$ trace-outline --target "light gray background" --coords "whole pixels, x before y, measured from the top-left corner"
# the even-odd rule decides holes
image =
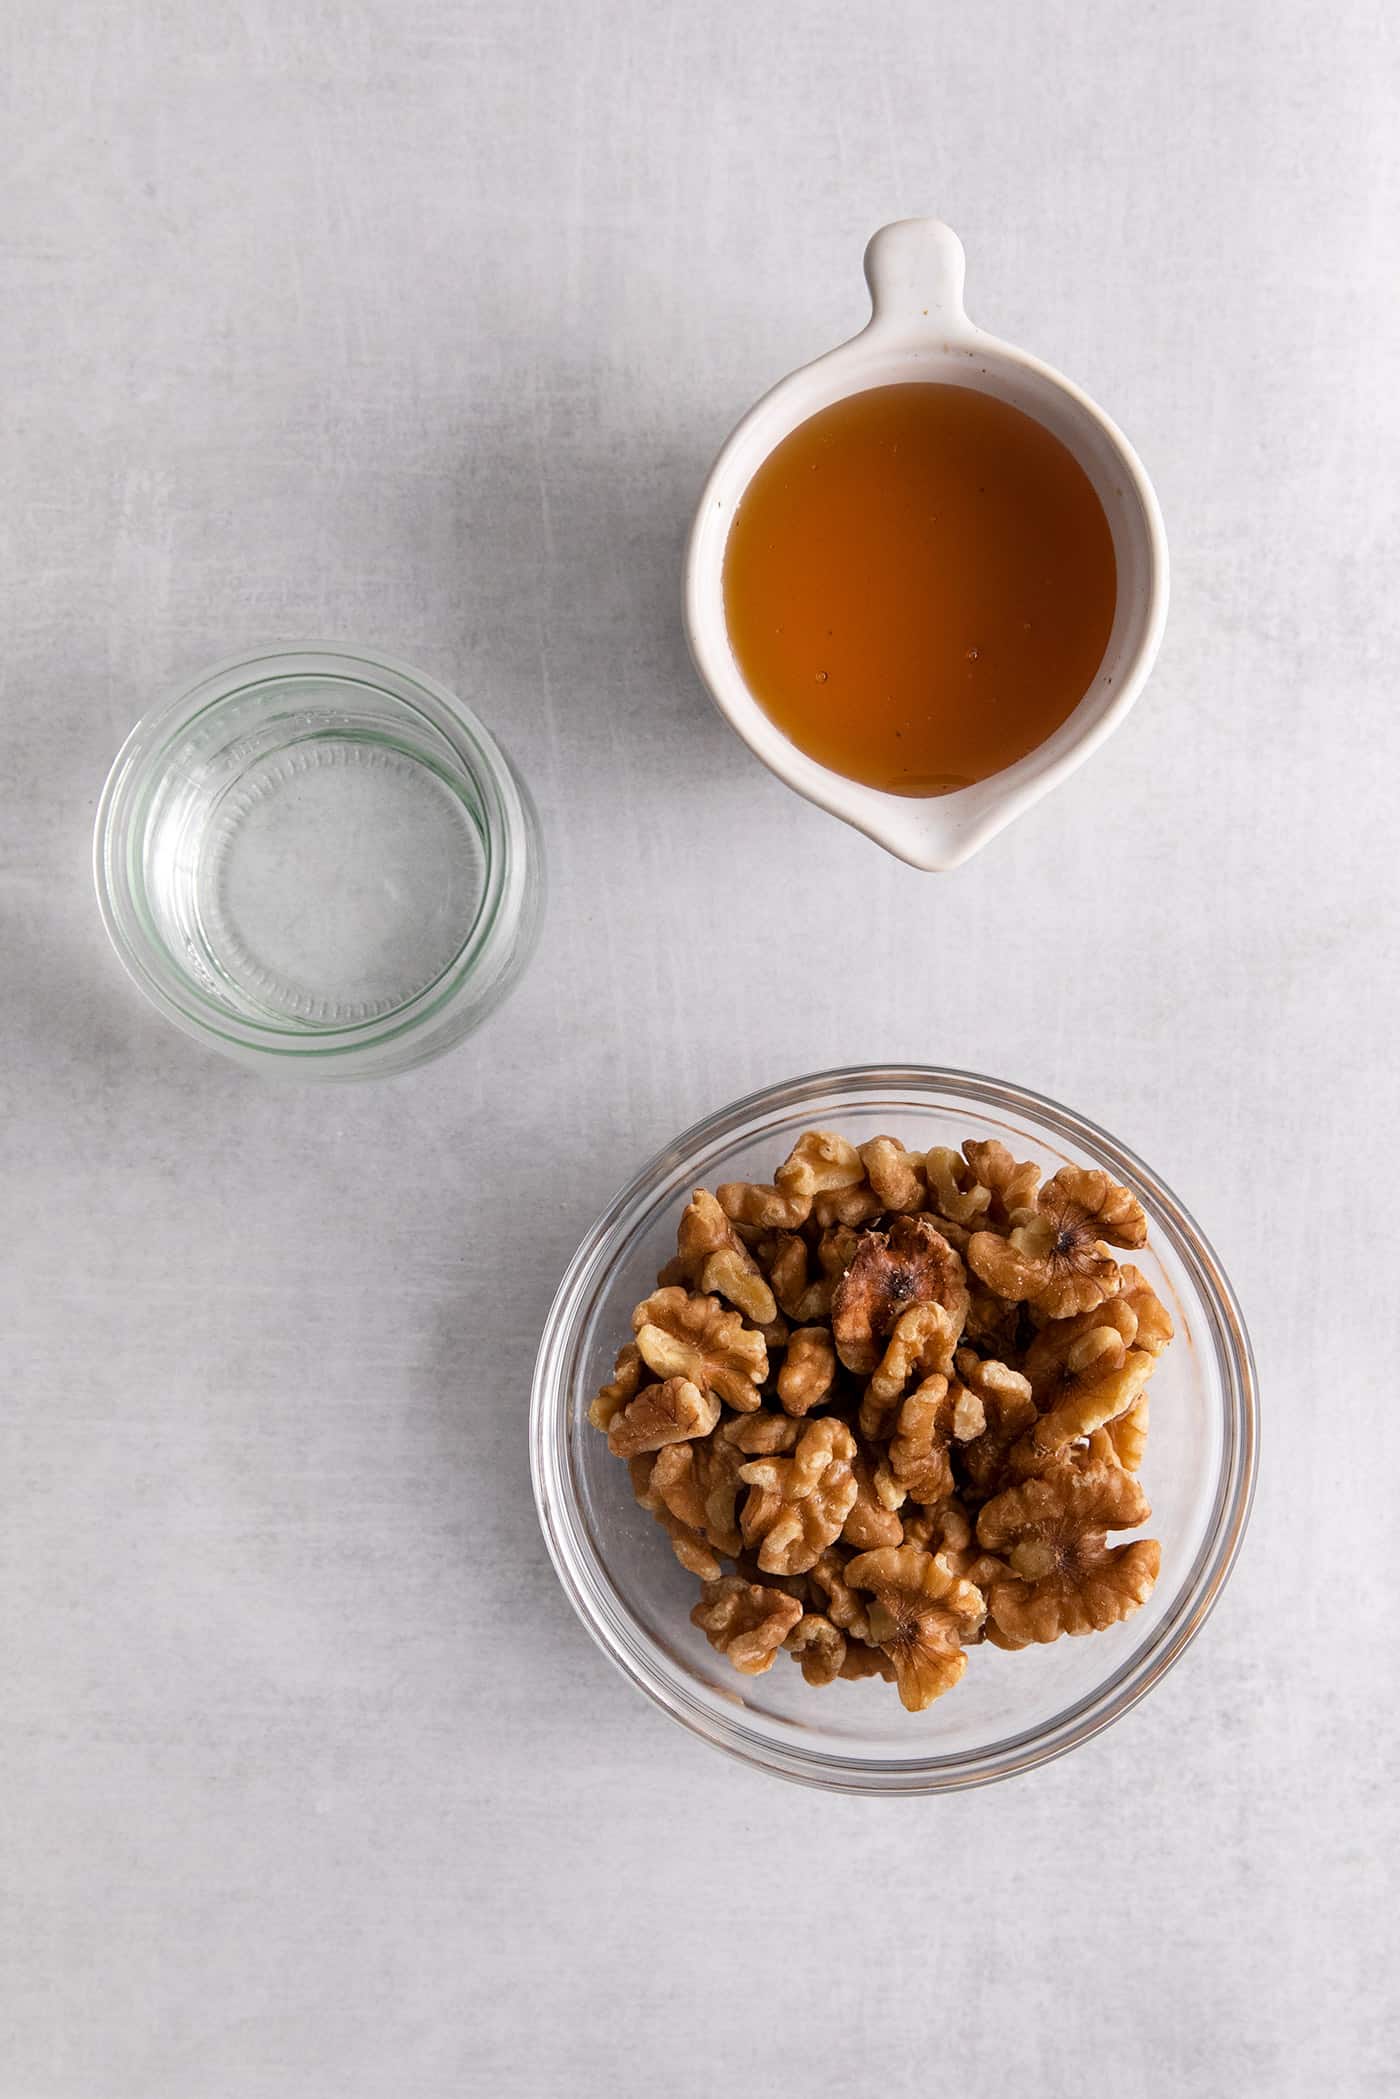
[[[238,2099],[667,2094],[1367,2095],[1394,2090],[1396,1785],[1395,830],[1397,611],[1397,47],[1391,7],[1248,0],[976,6],[420,0],[5,0],[0,123],[0,448],[5,1284],[0,1757],[3,2099]],[[653,1713],[595,1653],[556,1589],[528,1503],[524,1410],[536,1336],[563,1263],[612,1189],[679,1127],[754,1085],[845,1059],[946,1060],[1027,1081],[1104,1120],[1178,1187],[1218,1243],[1254,1325],[1267,1415],[1254,1529],[1229,1594],[1171,1680],[1109,1735],[1038,1775],[975,1795],[913,1804],[827,1800],[734,1768]],[[688,670],[677,618],[677,562],[702,469],[752,396],[862,322],[861,245],[882,220],[930,209],[963,233],[973,316],[1070,372],[1124,424],[1158,482],[1174,550],[1174,608],[1158,672],[1131,720],[1093,764],[955,877],[921,878],[784,792],[721,726]],[[432,1069],[369,1090],[278,1089],[185,1042],[135,998],[106,950],[88,885],[88,831],[105,766],[136,715],[214,656],[305,633],[359,638],[415,658],[475,701],[522,763],[548,826],[553,901],[535,969],[486,1033]]]

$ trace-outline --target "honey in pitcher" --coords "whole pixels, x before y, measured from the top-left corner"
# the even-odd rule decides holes
[[[992,396],[952,384],[910,383],[878,387],[841,399],[796,428],[761,464],[741,501],[727,543],[723,581],[727,628],[736,660],[754,696],[790,741],[833,770],[887,791],[914,797],[950,792],[1000,771],[1042,743],[1082,699],[1101,664],[1115,613],[1116,569],[1111,532],[1102,506],[1084,470],[1056,437],[1027,414]]]

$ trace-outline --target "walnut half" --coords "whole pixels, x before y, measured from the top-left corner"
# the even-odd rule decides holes
[[[635,1397],[614,1416],[608,1429],[609,1448],[615,1456],[627,1459],[687,1440],[708,1436],[719,1422],[720,1401],[685,1378],[674,1377],[641,1386]]]
[[[754,1675],[766,1672],[786,1639],[803,1616],[802,1602],[778,1589],[745,1581],[741,1575],[730,1575],[706,1584],[701,1600],[691,1611],[691,1620],[740,1673]]]
[[[900,1406],[889,1451],[889,1468],[894,1479],[915,1503],[936,1504],[954,1494],[955,1484],[950,1453],[953,1443],[970,1443],[986,1431],[986,1411],[979,1395],[959,1382],[950,1388],[947,1376],[937,1374],[925,1380]]]
[[[677,1255],[662,1271],[657,1281],[664,1286],[684,1284],[692,1291],[724,1297],[758,1328],[770,1325],[777,1317],[777,1307],[771,1290],[758,1265],[733,1228],[715,1197],[703,1188],[695,1191],[682,1216],[677,1236]]]
[[[659,1288],[634,1310],[632,1322],[642,1360],[660,1379],[685,1379],[740,1411],[755,1411],[760,1403],[759,1388],[768,1373],[767,1350],[762,1335],[746,1327],[738,1311],[726,1310],[715,1297],[689,1295],[682,1287]]]
[[[838,1420],[823,1418],[805,1426],[790,1456],[758,1457],[742,1465],[739,1477],[751,1488],[740,1519],[745,1544],[758,1549],[758,1565],[766,1573],[792,1575],[808,1572],[838,1537],[856,1499],[857,1485],[851,1465],[857,1449],[850,1430]]]
[[[935,1303],[949,1313],[955,1334],[959,1332],[967,1312],[968,1294],[962,1261],[930,1219],[899,1216],[887,1232],[869,1231],[861,1236],[859,1246],[833,1294],[831,1324],[837,1352],[844,1366],[865,1376],[874,1371],[881,1355],[880,1343],[907,1309],[920,1304]]]
[[[991,1231],[975,1233],[968,1247],[968,1263],[980,1280],[1008,1300],[1024,1300],[1045,1317],[1056,1319],[1083,1312],[1115,1295],[1121,1278],[1109,1246],[1141,1247],[1146,1241],[1146,1220],[1139,1201],[1101,1170],[1065,1167],[1039,1189],[1034,1213],[1015,1212],[1022,1219],[1005,1238]]]
[[[1104,1629],[1135,1611],[1151,1593],[1160,1567],[1160,1546],[1155,1539],[1108,1546],[1106,1533],[1137,1526],[1150,1515],[1150,1504],[1138,1481],[1129,1473],[1092,1458],[1079,1463],[1062,1457],[1044,1474],[1008,1490],[984,1506],[978,1518],[977,1539],[985,1551],[1005,1557],[1015,1578],[991,1589],[989,1613],[1005,1644],[1019,1646]]]
[[[785,1644],[799,1663],[805,1680],[817,1687],[828,1685],[840,1676],[847,1651],[847,1638],[823,1613],[806,1612],[787,1636]]]
[[[869,1624],[871,1641],[881,1647],[894,1668],[901,1703],[910,1711],[921,1711],[958,1682],[967,1666],[961,1640],[980,1630],[986,1607],[981,1592],[955,1574],[945,1559],[910,1545],[858,1555],[846,1569],[850,1585],[870,1593]]]
[[[1070,1443],[1087,1437],[1127,1412],[1141,1394],[1155,1366],[1155,1358],[1144,1350],[1125,1349],[1120,1335],[1109,1327],[1091,1329],[1072,1343],[1063,1356],[1061,1380],[1055,1405],[1038,1419],[1022,1446],[1025,1457],[1038,1461],[1050,1457]]]

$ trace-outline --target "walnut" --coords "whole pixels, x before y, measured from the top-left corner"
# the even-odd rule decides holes
[[[1028,1302],[1034,1309],[1056,1316],[1100,1303],[1117,1289],[1118,1268],[1106,1248],[1094,1241],[1081,1241],[1073,1237],[1062,1248],[1053,1221],[1039,1213],[1029,1222],[1014,1229],[1006,1239],[993,1232],[974,1233],[967,1250],[968,1265],[979,1278],[1008,1300]]]
[[[973,1518],[963,1503],[954,1496],[921,1512],[926,1519],[912,1538],[908,1534],[911,1527],[906,1523],[906,1542],[920,1544],[924,1550],[940,1554],[955,1573],[985,1592],[997,1580],[1011,1578],[1007,1563],[978,1547]]]
[[[1147,1242],[1147,1221],[1141,1203],[1127,1188],[1114,1182],[1104,1170],[1067,1166],[1060,1169],[1038,1197],[1038,1207],[1062,1224],[1068,1212],[1080,1211],[1093,1225],[1099,1238],[1115,1246],[1132,1249],[1142,1248]],[[1047,1202],[1047,1197],[1054,1191],[1060,1191],[1053,1204]]]
[[[1156,1540],[1137,1540],[1110,1548],[1106,1533],[1137,1526],[1151,1514],[1147,1498],[1133,1474],[1092,1459],[1077,1464],[1063,1457],[1043,1474],[999,1495],[981,1510],[976,1531],[981,1547],[1008,1559],[1014,1579],[993,1586],[988,1606],[995,1629],[1013,1644],[1051,1641],[1065,1633],[1079,1635],[1111,1625],[1137,1609],[1150,1594],[1159,1570],[1160,1548]]]
[[[811,1199],[860,1184],[864,1177],[864,1168],[859,1152],[849,1141],[833,1133],[813,1130],[805,1132],[775,1176],[776,1184],[786,1192]]]
[[[791,1334],[792,1329],[781,1311],[777,1309],[773,1320],[757,1325],[754,1329],[762,1338],[766,1349],[772,1355],[779,1354],[786,1346]]]
[[[810,1684],[821,1688],[840,1677],[847,1650],[847,1638],[825,1615],[818,1612],[805,1612],[786,1638],[784,1644],[800,1664],[804,1678]]]
[[[856,1497],[841,1534],[843,1542],[861,1551],[904,1542],[904,1530],[898,1511],[906,1499],[906,1489],[895,1480],[885,1459],[874,1460],[858,1451],[853,1467],[857,1485]]]
[[[1023,1368],[1040,1411],[1049,1411],[1076,1386],[1076,1374],[1068,1368],[1068,1360],[1073,1347],[1091,1332],[1106,1330],[1120,1339],[1124,1351],[1133,1345],[1137,1329],[1136,1315],[1120,1294],[1083,1312],[1062,1319],[1046,1321],[1024,1351]]]
[[[961,1259],[928,1218],[897,1217],[887,1232],[866,1232],[832,1299],[832,1328],[838,1354],[846,1367],[864,1375],[874,1370],[880,1355],[879,1342],[908,1306],[926,1303],[939,1304],[953,1316],[955,1333],[961,1330],[969,1296]]]
[[[690,1290],[722,1296],[735,1305],[754,1326],[766,1326],[778,1316],[773,1294],[752,1254],[738,1237],[715,1197],[704,1189],[697,1189],[683,1212],[678,1232],[678,1255],[662,1270],[657,1282],[664,1286],[685,1284]]]
[[[1155,1357],[1163,1353],[1174,1337],[1174,1327],[1170,1315],[1142,1273],[1133,1263],[1121,1264],[1119,1296],[1113,1301],[1132,1313],[1137,1323],[1134,1333],[1126,1338]]]
[[[717,1580],[723,1571],[719,1558],[701,1535],[679,1519],[652,1489],[651,1482],[656,1459],[649,1455],[642,1455],[628,1461],[634,1494],[640,1505],[649,1511],[667,1532],[677,1559],[686,1570],[705,1581]],[[687,1445],[672,1448],[691,1448]]]
[[[794,1416],[804,1416],[828,1396],[836,1375],[836,1357],[829,1330],[821,1325],[797,1328],[791,1336],[784,1361],[777,1377],[778,1396],[784,1409]]]
[[[951,1387],[946,1375],[936,1374],[926,1379],[900,1406],[889,1451],[889,1469],[894,1479],[915,1502],[938,1504],[953,1493],[955,1483],[949,1453],[951,1442],[967,1443],[984,1433],[987,1418],[979,1395],[959,1382]]]
[[[589,1419],[592,1426],[602,1432],[607,1432],[615,1419],[636,1396],[646,1374],[639,1349],[634,1342],[625,1344],[616,1355],[613,1380],[600,1388],[589,1408]]]
[[[964,1516],[965,1535],[959,1536],[956,1532],[952,1541],[944,1537],[943,1509],[959,1507],[955,1500],[931,1506],[908,1504],[902,1512],[902,1542],[930,1552],[946,1550],[952,1545],[966,1546],[972,1538],[972,1528]]]
[[[710,1255],[739,1243],[731,1225],[713,1194],[703,1188],[696,1188],[684,1209],[677,1230],[677,1260],[686,1264],[687,1275],[676,1278],[695,1284],[700,1266]]]
[[[935,1375],[927,1379],[900,1405],[889,1450],[890,1471],[916,1503],[935,1503],[952,1494],[955,1482],[948,1454],[948,1424],[939,1417],[949,1392],[947,1376]]]
[[[681,1287],[660,1288],[635,1309],[632,1320],[637,1345],[646,1364],[659,1378],[685,1379],[713,1393],[740,1412],[756,1409],[760,1403],[758,1387],[768,1375],[767,1351],[762,1336],[747,1328],[737,1311],[725,1310],[714,1296],[690,1296]]]
[[[764,1410],[724,1422],[717,1435],[742,1453],[750,1456],[786,1453],[794,1447],[801,1433],[802,1423],[783,1414]]]
[[[863,1233],[841,1222],[824,1227],[818,1234],[815,1250],[818,1264],[824,1276],[835,1286],[845,1274],[862,1245]]]
[[[943,1558],[907,1545],[859,1555],[848,1564],[847,1579],[852,1587],[872,1594],[869,1617],[871,1637],[893,1663],[901,1703],[910,1711],[922,1711],[957,1682],[967,1666],[961,1640],[979,1631],[987,1609],[980,1591],[958,1577]]]
[[[762,1231],[793,1230],[805,1222],[811,1211],[811,1198],[794,1195],[774,1185],[733,1182],[720,1185],[716,1192],[718,1201],[727,1217],[741,1237],[746,1227]]]
[[[714,1581],[723,1575],[723,1562],[699,1535],[691,1531],[665,1509],[656,1512],[658,1520],[668,1533],[676,1559],[684,1569],[704,1582]]]
[[[886,1682],[896,1681],[896,1671],[887,1654],[881,1648],[873,1648],[860,1641],[848,1641],[847,1650],[839,1671],[841,1680],[858,1680],[876,1675]]]
[[[982,1629],[982,1637],[984,1641],[1002,1650],[1014,1652],[1023,1651],[1034,1643],[1030,1641],[1012,1637],[998,1625],[989,1608],[989,1612]]]
[[[820,1195],[815,1199],[811,1214],[812,1222],[823,1227],[855,1227],[865,1225],[882,1215],[884,1206],[871,1187],[860,1185]]]
[[[656,1453],[649,1482],[649,1492],[690,1532],[699,1536],[715,1551],[736,1558],[742,1546],[737,1511],[743,1453],[722,1437],[711,1437],[701,1443],[687,1442],[670,1445]]]
[[[999,1360],[979,1360],[971,1350],[959,1350],[954,1364],[959,1382],[977,1397],[984,1415],[983,1433],[963,1443],[958,1451],[958,1463],[970,1495],[986,1499],[1007,1484],[1007,1469],[1010,1453],[1037,1421],[1037,1412],[1028,1379]]]
[[[739,1182],[722,1185],[717,1192],[720,1206],[731,1221],[770,1230],[792,1230],[806,1222],[817,1198],[861,1184],[865,1172],[855,1146],[831,1132],[808,1131],[799,1139],[790,1156],[778,1170],[772,1186]]]
[[[973,1522],[963,1504],[954,1497],[930,1507],[918,1507],[904,1520],[904,1542],[931,1553],[940,1553],[954,1573],[983,1592],[984,1597],[997,1581],[1011,1579],[1011,1570],[1005,1561],[977,1547]],[[983,1634],[964,1635],[964,1644],[975,1644]]]
[[[1084,1438],[1127,1411],[1138,1397],[1154,1367],[1155,1359],[1143,1350],[1125,1349],[1121,1336],[1111,1328],[1099,1326],[1073,1341],[1063,1353],[1054,1402],[1025,1438],[1025,1456],[1045,1460],[1070,1443]]]
[[[784,1641],[803,1615],[801,1602],[774,1588],[747,1582],[740,1575],[730,1575],[706,1583],[702,1600],[691,1610],[691,1621],[704,1633],[710,1644],[725,1655],[739,1672],[753,1676],[767,1671]]]
[[[1030,1324],[1024,1304],[1004,1300],[974,1279],[970,1285],[970,1299],[963,1338],[982,1355],[1007,1361],[1021,1352]]]
[[[1000,1140],[967,1140],[962,1147],[964,1156],[978,1183],[988,1190],[987,1222],[996,1228],[1008,1229],[1021,1220],[1021,1214],[1034,1206],[1041,1176],[1039,1168],[1031,1163],[1018,1163]]]
[[[634,1496],[640,1505],[653,1511],[661,1505],[650,1493],[650,1480],[655,1461],[655,1454],[648,1453],[636,1456],[626,1461]]]
[[[935,1147],[925,1155],[924,1167],[931,1204],[944,1218],[963,1227],[973,1227],[982,1221],[990,1203],[990,1191],[980,1181],[974,1169],[956,1152],[945,1147]]]
[[[1052,1318],[1062,1318],[1088,1309],[1114,1295],[1119,1286],[1119,1271],[1106,1243],[1135,1247],[1144,1244],[1147,1225],[1140,1205],[1128,1190],[1113,1183],[1103,1171],[1065,1167],[1039,1190],[1034,1213],[1003,1238],[995,1232],[975,1233],[968,1248],[968,1264],[982,1281],[1004,1298],[1028,1301],[1033,1309]]]
[[[699,1293],[715,1295],[728,1301],[756,1328],[764,1328],[778,1320],[778,1309],[772,1293],[752,1256],[742,1243],[736,1241],[736,1246],[711,1253],[702,1264],[695,1284]]]
[[[812,1249],[826,1295],[822,1319],[830,1325],[831,1306],[837,1289],[862,1245],[864,1233],[848,1224],[834,1223],[818,1229]]]
[[[1000,1557],[972,1547],[961,1551],[948,1551],[943,1555],[954,1572],[982,1593],[987,1601],[997,1585],[1014,1577],[1008,1563]],[[987,1633],[988,1621],[984,1619],[980,1633],[968,1640],[969,1645]]]
[[[861,1433],[873,1440],[886,1434],[895,1405],[912,1378],[936,1373],[946,1376],[952,1371],[956,1334],[951,1315],[939,1304],[922,1304],[910,1307],[897,1321],[884,1353],[868,1383],[859,1414]]]
[[[758,1547],[758,1564],[765,1573],[805,1574],[838,1538],[858,1491],[851,1464],[857,1447],[849,1429],[840,1421],[824,1418],[805,1425],[791,1456],[753,1458],[741,1468],[740,1477],[751,1489],[743,1509],[741,1527],[745,1544]]]
[[[813,1589],[808,1575],[785,1576],[766,1572],[759,1567],[756,1555],[746,1549],[737,1556],[736,1571],[750,1584],[772,1588],[798,1601],[804,1611],[810,1609],[821,1610],[823,1601],[821,1592]]]
[[[825,1319],[829,1313],[833,1284],[827,1276],[812,1279],[810,1272],[810,1253],[805,1241],[797,1232],[782,1232],[760,1242],[759,1252],[773,1293],[784,1314],[799,1326]]]
[[[824,1599],[826,1616],[853,1640],[869,1640],[868,1610],[864,1599],[849,1584],[846,1578],[846,1561],[838,1551],[830,1549],[823,1552],[808,1574],[809,1583]]]
[[[627,1458],[659,1450],[668,1445],[709,1435],[719,1420],[720,1400],[683,1377],[674,1377],[640,1387],[635,1397],[615,1415],[608,1429],[608,1446],[615,1456]]]
[[[927,1513],[931,1524],[930,1535],[934,1541],[926,1548],[931,1551],[940,1551],[950,1558],[955,1552],[973,1550],[975,1538],[975,1521],[963,1502],[956,1495],[930,1507]]]
[[[858,1235],[848,1227],[838,1225],[819,1231],[814,1248],[797,1232],[782,1232],[765,1236],[758,1244],[758,1254],[782,1311],[799,1326],[828,1321],[835,1283],[845,1271],[859,1244]],[[813,1277],[811,1264],[814,1257],[821,1273]]]
[[[895,1138],[879,1136],[858,1147],[868,1186],[877,1200],[879,1212],[891,1214],[915,1212],[924,1208],[927,1197],[923,1161],[917,1153],[911,1153]]]
[[[820,1608],[820,1592],[814,1591],[808,1575],[787,1576],[768,1574],[759,1569],[755,1556],[743,1552],[739,1557],[738,1566],[746,1579],[775,1588],[799,1601],[805,1610]]]
[[[1149,1395],[1144,1389],[1126,1411],[1089,1436],[1088,1451],[1091,1458],[1110,1462],[1133,1474],[1140,1470],[1147,1444],[1149,1428]]]

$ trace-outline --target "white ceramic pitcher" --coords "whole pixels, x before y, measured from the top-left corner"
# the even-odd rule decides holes
[[[955,868],[1089,756],[1130,709],[1149,673],[1166,623],[1169,561],[1160,511],[1150,482],[1130,445],[1106,415],[1077,388],[1039,360],[983,332],[968,319],[963,304],[965,253],[954,231],[937,219],[910,219],[886,226],[873,236],[864,255],[873,317],[856,337],[782,380],[754,406],[728,439],[705,486],[688,546],[685,579],[685,626],[697,669],[722,713],[760,759],[789,786],[915,866],[930,871]],[[728,639],[721,578],[727,537],[738,505],[762,460],[799,424],[837,400],[878,385],[939,380],[988,392],[1033,416],[1064,443],[1090,477],[1111,527],[1117,567],[1117,606],[1109,641],[1096,678],[1073,712],[1043,743],[1009,768],[942,797],[905,797],[847,779],[797,748],[766,714],[744,681]]]

